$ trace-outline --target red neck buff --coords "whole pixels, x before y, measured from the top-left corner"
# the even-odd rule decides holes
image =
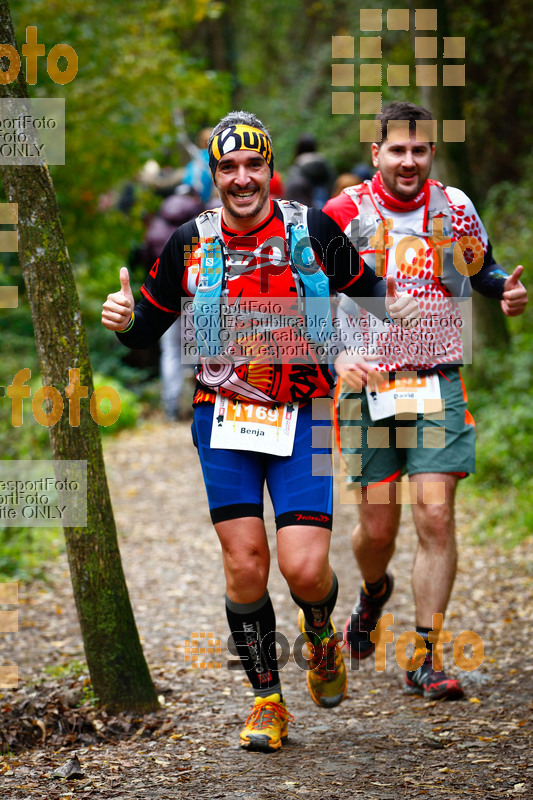
[[[409,200],[402,200],[391,193],[383,183],[380,173],[378,171],[373,177],[371,182],[372,192],[382,201],[386,208],[401,212],[406,212],[418,209],[429,202],[429,186],[427,181],[425,181],[419,193],[413,198]]]

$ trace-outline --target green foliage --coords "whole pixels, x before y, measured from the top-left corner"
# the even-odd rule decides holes
[[[483,213],[483,217],[493,243],[497,261],[505,265],[509,271],[521,263],[525,268],[523,282],[531,288],[531,221],[533,213],[533,158],[530,156],[523,161],[522,177],[519,182],[504,181],[492,187],[488,194]],[[525,333],[533,327],[533,305],[531,301],[524,315],[508,320],[512,331]]]
[[[360,142],[358,96],[360,59],[359,54],[360,8],[347,0],[325,0],[309,3],[293,0],[289,2],[275,0],[267,6],[259,2],[248,2],[243,6],[235,32],[237,42],[238,104],[258,113],[273,135],[277,167],[284,174],[293,160],[295,145],[300,133],[310,133],[316,137],[322,152],[338,172],[349,171],[359,161],[370,163],[370,145]],[[355,87],[332,87],[332,36],[354,36],[354,62]],[[415,64],[409,34],[405,32],[390,32],[382,39],[384,63]],[[332,91],[343,91],[355,89],[355,114],[332,115]],[[381,89],[384,103],[396,99],[420,100],[417,87],[387,87],[385,74]],[[381,8],[386,19],[386,9],[392,4],[372,0],[364,8]],[[274,23],[275,27],[268,36],[263,35]],[[375,91],[377,87],[361,87],[367,91]],[[251,38],[255,47],[248,46]]]
[[[114,434],[121,430],[134,426],[139,418],[141,411],[141,403],[137,395],[125,387],[119,380],[96,373],[93,375],[95,389],[101,386],[110,387],[116,391],[120,398],[120,416],[114,424],[109,426],[101,426],[101,434],[108,435]],[[110,404],[105,399],[101,404],[102,413],[108,413],[110,409]]]
[[[39,375],[39,369],[33,343],[33,330],[28,309],[23,300],[17,309],[0,311],[0,334],[2,341],[2,360],[0,368],[0,385],[6,387],[11,383],[15,374],[23,368],[29,368],[31,372],[30,386],[32,395],[42,384]],[[0,397],[0,437],[2,441],[2,459],[44,459],[51,458],[51,454],[47,429],[36,422],[31,412],[31,399],[23,400],[23,425],[15,428],[12,423],[12,403],[8,396]]]
[[[45,44],[46,52],[57,43],[68,43],[78,54],[78,75],[63,87],[53,82],[46,73],[46,58],[38,59],[38,84],[29,88],[32,97],[64,97],[66,102],[66,166],[52,167],[52,173],[70,252],[75,261],[85,254],[90,256],[106,248],[127,255],[132,237],[142,234],[138,219],[120,218],[119,212],[109,217],[98,211],[98,197],[133,179],[148,158],[160,159],[164,150],[169,149],[175,166],[189,159],[178,152],[172,118],[173,109],[180,106],[185,112],[191,135],[205,125],[218,120],[229,104],[228,76],[206,69],[207,58],[191,56],[189,47],[195,29],[204,17],[218,14],[216,5],[202,0],[169,4],[160,0],[138,0],[134,3],[116,2],[103,13],[102,4],[94,0],[73,0],[67,5],[56,0],[44,4],[39,0],[23,0],[11,9],[19,48],[28,25],[37,25],[39,42]]]
[[[95,0],[73,0],[67,5],[56,0],[23,0],[11,5],[18,42],[23,43],[26,25],[38,25],[38,40],[49,50],[55,43],[70,43],[79,56],[79,73],[71,83],[61,87],[47,76],[45,58],[39,58],[38,84],[29,88],[33,97],[66,97],[66,165],[51,168],[82,306],[97,383],[114,386],[121,396],[122,413],[113,430],[133,423],[152,388],[146,381],[150,374],[124,364],[125,349],[100,324],[101,303],[107,294],[118,289],[118,273],[132,247],[143,239],[146,217],[156,209],[161,199],[136,183],[134,209],[126,216],[112,204],[149,157],[162,161],[164,150],[172,167],[183,165],[188,159],[177,147],[171,111],[182,108],[191,138],[204,125],[213,124],[232,107],[245,107],[258,114],[273,133],[277,168],[285,171],[292,161],[296,139],[303,131],[316,135],[321,149],[338,171],[350,170],[357,161],[369,161],[369,145],[359,142],[359,6],[345,0],[274,0],[270,3],[204,0],[185,0],[174,4],[156,0],[116,1],[105,8]],[[486,196],[484,219],[499,261],[506,266],[530,262],[530,221],[533,210],[533,159],[529,156],[532,136],[530,95],[533,45],[529,34],[533,21],[533,6],[512,0],[509,5],[476,0],[464,5],[447,3],[451,35],[466,37],[467,84],[462,95],[472,171],[480,194],[501,176],[511,180],[495,185]],[[478,498],[485,531],[500,531],[500,518],[522,533],[530,528],[528,492],[531,457],[531,364],[533,310],[508,322],[514,337],[512,352],[475,354],[486,363],[491,385],[476,385],[470,375],[471,407],[478,423],[478,475],[468,483]],[[0,285],[18,285],[22,305],[16,310],[0,310],[2,349],[1,385],[7,385],[22,366],[32,369],[32,393],[41,385],[33,340],[33,330],[16,257],[2,254]],[[23,427],[14,430],[10,422],[10,402],[0,397],[0,429],[4,458],[50,458],[47,431],[33,420],[27,400]],[[354,80],[355,115],[331,114],[331,36],[354,36]],[[414,65],[412,32],[388,31],[383,27],[383,63]],[[395,99],[421,100],[417,87],[387,87],[383,74],[383,102]],[[364,7],[386,9],[399,4],[369,0]],[[132,273],[136,296],[144,276],[141,268]],[[113,206],[104,211],[99,199],[104,194]],[[134,387],[137,399],[126,391]]]
[[[533,416],[531,412],[533,393],[531,378],[533,371],[533,335],[521,334],[514,337],[511,352],[489,351],[486,355],[486,367],[487,384],[475,386],[471,393],[470,406],[475,418],[479,417],[477,482],[489,488],[496,488],[505,485],[521,488],[529,472],[533,458]]]
[[[93,707],[98,707],[100,703],[99,699],[95,693],[90,679],[86,679],[83,686],[83,701],[82,705]]]
[[[25,582],[37,578],[46,579],[46,564],[56,558],[64,549],[64,542],[61,529],[53,528],[40,528],[36,527],[26,528],[0,526],[0,580],[19,580]]]
[[[3,445],[2,452],[3,459],[50,459],[51,455],[47,428],[36,421],[32,412],[32,399],[42,382],[30,332],[24,332],[25,309],[22,307],[12,312],[22,329],[21,333],[6,324],[7,316],[0,317],[0,329],[5,347],[5,354],[0,371],[0,385],[8,386],[19,369],[28,368],[32,371],[28,384],[31,393],[29,398],[23,400],[23,424],[14,428],[12,420],[12,401],[7,396],[0,398],[0,433]],[[118,359],[119,346],[117,341],[117,354],[114,360],[110,355],[107,362],[110,367],[109,374],[98,371],[93,376],[95,390],[98,386],[109,386],[117,392],[121,401],[121,411],[118,420],[111,426],[101,428],[102,433],[108,435],[134,425],[142,412],[142,400],[137,394],[127,388],[121,379],[120,370],[114,370],[113,366]],[[123,368],[124,375],[131,378],[132,372],[139,381],[139,373]],[[64,413],[68,414],[68,401],[64,400]],[[102,403],[102,412],[108,411],[104,399]],[[114,339],[107,334],[107,344]],[[88,403],[90,398],[80,402]],[[68,382],[67,375],[64,382]]]
[[[533,372],[533,306],[531,301],[524,314],[507,320],[512,335],[510,348],[503,350],[485,350],[476,355],[476,363],[482,362],[484,379],[480,380],[478,370],[465,369],[470,408],[477,422],[477,473],[468,489],[475,512],[474,525],[478,539],[494,538],[512,545],[529,535],[533,527],[533,510],[531,504],[533,485],[531,466],[533,459],[533,389],[531,379]],[[531,244],[530,221],[533,214],[533,160],[530,156],[522,162],[522,177],[520,182],[505,181],[497,184],[489,191],[483,211],[483,219],[492,241],[496,259],[510,271],[519,263],[525,266],[523,281],[531,289]]]
[[[533,481],[526,481],[521,489],[504,489],[488,491],[474,484],[465,488],[464,492],[471,515],[471,521],[469,525],[469,531],[476,543],[483,544],[496,541],[498,545],[511,549],[530,536],[533,525],[533,511],[530,506],[529,499],[533,490]]]
[[[495,183],[506,179],[519,180],[522,173],[522,162],[531,152],[533,144],[533,128],[531,124],[531,87],[533,80],[533,41],[531,35],[533,24],[533,5],[519,0],[508,0],[504,7],[494,0],[472,0],[468,3],[453,3],[447,0],[446,4],[450,18],[451,35],[466,37],[466,85],[463,91],[468,146],[471,169],[480,197]]]
[[[45,667],[44,672],[48,677],[58,681],[73,680],[77,680],[81,681],[80,702],[76,703],[77,707],[82,706],[96,707],[100,704],[94,691],[89,674],[87,663],[77,659],[73,659],[60,664],[49,665]]]
[[[88,673],[87,664],[77,659],[73,659],[62,664],[54,664],[48,665],[44,668],[44,672],[49,676],[56,679],[73,678],[77,678]]]
[[[533,477],[531,473],[533,458],[533,416],[531,412],[533,393],[531,378],[533,371],[533,335],[523,333],[513,337],[511,352],[488,351],[484,355],[487,383],[479,384],[470,381],[466,370],[469,393],[469,405],[477,424],[477,453],[472,502],[475,508],[475,529],[480,540],[493,537],[512,545],[529,535],[533,527],[533,512],[530,499],[533,492]]]
[[[30,388],[31,396],[23,401],[23,424],[15,428],[12,423],[12,403],[8,397],[0,397],[0,439],[2,443],[2,459],[7,460],[47,460],[52,458],[47,428],[36,421],[32,413],[31,399],[42,383],[34,347],[32,326],[28,308],[23,299],[18,309],[0,311],[0,334],[2,341],[2,363],[0,369],[0,385],[8,387],[17,371],[26,367],[31,370]],[[26,528],[5,527],[0,522],[0,579],[14,579],[26,581],[36,577],[44,577],[43,570],[46,563],[56,557],[65,547],[61,529],[32,527]],[[142,409],[142,402],[136,394],[125,387],[118,373],[111,368],[110,373],[113,377],[97,372],[94,377],[95,386],[110,386],[118,392],[121,400],[121,416],[114,425],[101,428],[101,432],[106,436],[136,424]],[[68,413],[68,405],[65,400],[64,413]],[[103,400],[101,410],[106,411]],[[109,358],[109,366],[114,360]]]

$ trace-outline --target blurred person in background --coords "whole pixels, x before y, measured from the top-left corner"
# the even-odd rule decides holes
[[[196,145],[191,142],[187,135],[184,125],[178,129],[178,140],[187,152],[191,160],[186,165],[182,183],[186,186],[189,186],[199,197],[205,208],[209,203],[209,201],[215,190],[209,166],[209,159],[207,147],[212,128],[203,128],[198,135]]]
[[[186,376],[193,373],[193,368],[182,365],[182,335],[181,324],[178,319],[160,338],[160,373],[162,385],[162,403],[167,420],[175,421],[192,416],[191,402],[186,404],[183,394],[186,383]],[[141,250],[142,259],[147,269],[152,269],[169,238],[178,227],[197,216],[203,209],[203,205],[199,197],[184,184],[177,189],[183,189],[186,193],[176,193],[166,198],[162,203],[156,214],[149,223]]]
[[[284,197],[288,200],[295,200],[309,206],[321,209],[325,204],[330,196],[335,179],[335,173],[325,158],[317,149],[317,143],[315,137],[309,134],[302,134],[299,138],[296,148],[294,161],[288,173]]]

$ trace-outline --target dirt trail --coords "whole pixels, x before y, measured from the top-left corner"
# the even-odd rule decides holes
[[[128,584],[147,659],[164,704],[160,712],[142,720],[121,720],[124,735],[101,713],[84,706],[73,712],[81,730],[83,718],[91,719],[90,733],[71,734],[71,746],[59,747],[48,722],[54,718],[52,705],[43,710],[46,697],[61,698],[60,710],[72,704],[83,677],[55,679],[49,672],[83,657],[65,558],[51,568],[52,583],[20,587],[20,633],[2,635],[2,663],[18,664],[22,678],[18,692],[2,691],[3,729],[12,723],[13,709],[32,693],[35,697],[25,713],[41,746],[6,756],[0,762],[0,796],[9,800],[66,800],[71,797],[163,800],[167,798],[223,798],[227,800],[272,800],[304,797],[308,800],[444,798],[533,798],[531,617],[533,594],[530,566],[533,549],[531,541],[508,553],[494,546],[474,547],[468,542],[469,510],[459,502],[460,565],[447,624],[453,639],[464,630],[473,630],[483,638],[486,658],[476,671],[461,675],[469,699],[454,703],[430,703],[401,694],[402,673],[394,657],[394,645],[387,645],[386,671],[376,672],[373,657],[349,674],[349,696],[338,709],[318,710],[306,692],[305,674],[292,659],[281,671],[288,708],[295,718],[288,742],[277,754],[246,753],[238,748],[238,734],[250,707],[251,695],[242,671],[227,671],[227,626],[223,604],[224,582],[218,544],[210,522],[198,460],[185,422],[167,426],[156,420],[107,443],[106,461]],[[331,559],[341,586],[335,618],[340,628],[350,610],[359,586],[349,543],[355,508],[337,503]],[[401,632],[414,629],[410,581],[414,533],[407,508],[393,566],[397,588],[386,610],[394,613],[395,642]],[[297,635],[296,610],[275,562],[275,536],[271,509],[267,515],[273,558],[269,587],[277,615],[277,625],[292,644]],[[186,642],[208,632],[221,641],[222,653],[209,657],[220,667],[194,670],[186,659]],[[49,774],[75,753],[79,758],[85,777],[69,782],[50,779]],[[445,665],[453,665],[451,647],[445,651]]]

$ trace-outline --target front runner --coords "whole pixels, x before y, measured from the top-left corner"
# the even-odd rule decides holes
[[[510,276],[495,263],[485,229],[471,201],[461,190],[429,180],[435,147],[423,133],[431,128],[432,116],[428,111],[410,103],[393,102],[377,117],[382,127],[382,138],[372,145],[373,165],[379,169],[371,181],[347,189],[323,208],[346,231],[365,243],[358,248],[364,261],[386,276],[395,276],[400,287],[418,298],[422,318],[416,329],[365,327],[366,345],[381,357],[372,367],[389,375],[390,383],[382,383],[379,391],[361,392],[369,367],[335,362],[340,375],[338,405],[341,429],[358,428],[358,447],[342,448],[344,457],[359,467],[348,476],[352,487],[362,491],[358,526],[353,530],[352,547],[364,581],[359,598],[344,631],[353,658],[366,658],[376,649],[369,638],[393,589],[393,578],[386,570],[394,551],[403,497],[400,484],[402,472],[409,473],[410,498],[418,539],[412,577],[416,614],[416,630],[425,642],[426,660],[416,669],[405,672],[405,691],[432,699],[459,699],[464,693],[458,682],[433,663],[429,639],[434,614],[445,614],[457,567],[453,500],[458,480],[474,470],[475,424],[466,406],[466,395],[458,367],[462,360],[460,304],[452,298],[468,296],[471,286],[486,296],[500,299],[503,312],[510,317],[524,312],[528,294],[519,280],[524,267],[518,266]],[[411,373],[405,387],[428,392],[423,407],[397,415],[394,404],[387,409],[385,388],[400,389],[398,371]]]
[[[276,514],[278,561],[294,600],[300,607],[299,623],[311,653],[307,684],[313,700],[322,707],[337,706],[346,693],[346,672],[331,617],[337,595],[337,581],[328,560],[332,515],[332,480],[326,440],[318,444],[312,430],[329,425],[329,420],[313,419],[313,399],[327,397],[334,382],[316,347],[316,326],[307,308],[300,314],[303,295],[323,311],[331,290],[380,298],[381,317],[407,318],[418,315],[417,304],[410,297],[395,295],[394,281],[384,282],[366,268],[360,271],[357,255],[336,224],[320,211],[271,201],[268,189],[273,168],[272,144],[268,132],[253,114],[233,111],[216,126],[209,141],[210,167],[223,204],[222,213],[210,212],[176,230],[142,286],[143,298],[134,310],[127,269],[121,269],[121,291],[109,296],[103,307],[102,320],[129,347],[145,347],[157,339],[180,313],[182,298],[194,297],[193,310],[201,358],[192,435],[200,457],[212,519],[221,544],[226,578],[226,609],[231,634],[255,695],[254,706],[240,737],[242,746],[269,751],[278,749],[287,733],[289,716],[282,693],[274,644],[276,621],[267,588],[270,557],[263,517],[263,487],[266,480]],[[221,308],[239,311],[266,297],[300,318],[299,324],[255,330],[237,325],[233,339],[222,354],[218,345],[224,325]],[[250,425],[240,425],[244,410],[253,416],[255,427],[275,423],[280,440],[282,419],[294,437],[291,454],[283,456],[244,444]],[[230,419],[230,447],[213,446],[221,426]],[[299,249],[293,246],[297,232],[305,237]],[[330,274],[330,288],[322,268],[312,268],[315,261]],[[308,268],[296,263],[301,255]]]

